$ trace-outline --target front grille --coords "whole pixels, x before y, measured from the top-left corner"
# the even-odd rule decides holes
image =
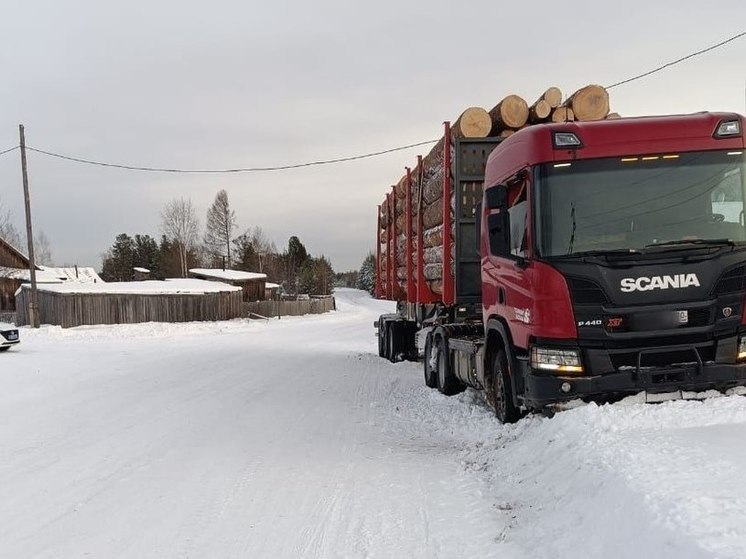
[[[568,277],[567,281],[573,303],[576,305],[602,305],[608,303],[608,298],[602,288],[594,282],[586,279]]]
[[[702,308],[700,309],[690,309],[688,312],[688,321],[686,326],[691,327],[695,327],[706,326],[711,323],[711,308]]]
[[[714,297],[733,293],[738,293],[743,292],[746,286],[746,267],[740,266],[724,273],[717,282],[713,292]]]
[[[610,351],[609,356],[613,367],[618,370],[623,367],[632,367],[637,368],[639,357],[641,368],[650,367],[663,368],[677,365],[693,363],[697,361],[696,355],[692,349],[674,349],[670,351],[657,353],[643,353],[640,359],[640,348],[635,350],[619,351],[620,352]],[[702,362],[713,361],[715,357],[715,347],[714,345],[695,348]]]

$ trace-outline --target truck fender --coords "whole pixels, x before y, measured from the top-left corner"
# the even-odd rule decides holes
[[[485,333],[485,343],[484,364],[483,368],[484,378],[480,380],[485,388],[486,393],[489,400],[494,397],[492,374],[492,360],[495,354],[499,349],[503,349],[506,353],[508,364],[508,370],[511,380],[512,394],[514,405],[519,406],[520,402],[517,396],[515,373],[516,369],[515,354],[511,337],[508,329],[503,321],[495,317],[491,317],[487,323]],[[496,336],[498,340],[498,346],[493,341]]]

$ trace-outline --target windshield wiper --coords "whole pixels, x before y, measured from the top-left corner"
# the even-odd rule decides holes
[[[684,239],[667,241],[649,244],[645,245],[645,248],[658,247],[677,247],[689,245],[702,246],[730,246],[735,247],[736,244],[733,240],[725,238],[721,238],[719,239],[692,239],[686,240]]]
[[[638,250],[627,248],[620,248],[616,249],[597,249],[570,253],[562,255],[556,255],[552,258],[571,258],[594,257],[621,256],[629,255],[629,256],[641,254]]]

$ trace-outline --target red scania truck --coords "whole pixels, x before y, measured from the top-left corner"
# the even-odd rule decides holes
[[[397,312],[381,316],[377,322],[380,356],[393,360],[418,358],[417,335],[425,335],[423,367],[426,384],[450,395],[470,386],[484,390],[500,421],[514,422],[526,411],[549,411],[572,399],[608,401],[643,391],[651,394],[681,391],[725,390],[746,384],[746,230],[744,219],[746,193],[745,118],[737,114],[701,113],[688,115],[534,125],[505,138],[455,139],[446,123],[442,157],[441,245],[437,246],[442,272],[437,284],[429,279],[423,216],[422,160],[379,206],[376,297],[397,301]]]

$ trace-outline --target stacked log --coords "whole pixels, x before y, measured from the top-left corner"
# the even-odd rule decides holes
[[[555,87],[548,88],[529,106],[523,98],[517,95],[508,95],[501,100],[489,111],[476,107],[467,108],[451,127],[452,138],[481,138],[492,136],[505,139],[513,135],[521,128],[547,122],[555,123],[619,118],[618,114],[609,112],[608,94],[602,86],[588,85],[575,92],[563,103],[561,91]],[[429,286],[436,294],[442,294],[443,248],[444,234],[450,235],[452,251],[449,261],[453,270],[455,258],[454,230],[443,231],[443,219],[444,139],[442,138],[411,173],[411,187],[412,229],[413,235],[411,260],[413,273],[417,271],[417,228],[421,213],[423,226],[423,272]],[[395,224],[397,236],[395,241],[396,259],[396,277],[402,290],[406,289],[407,269],[406,212],[407,178],[405,174],[394,186],[394,210],[391,216],[387,207],[382,207],[380,228],[385,229]],[[382,264],[385,272],[385,243],[382,243]],[[449,203],[452,218],[455,206],[453,194]]]

